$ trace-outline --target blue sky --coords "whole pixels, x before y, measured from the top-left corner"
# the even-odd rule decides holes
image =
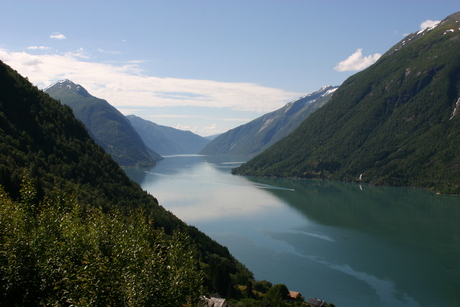
[[[340,85],[346,78],[370,65],[407,34],[420,30],[423,22],[438,21],[460,10],[459,1],[389,0],[382,1],[282,0],[196,0],[104,1],[0,0],[0,59],[12,67],[41,89],[59,80],[68,79],[83,86],[94,96],[105,99],[125,115],[134,114],[159,124],[191,131],[203,136],[221,133],[281,107],[288,102],[316,90],[325,85]]]

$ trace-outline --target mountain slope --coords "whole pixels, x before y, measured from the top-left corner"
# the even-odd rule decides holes
[[[147,146],[156,152],[161,155],[184,154],[196,154],[210,141],[189,131],[180,130],[160,125],[143,119],[134,115],[128,115],[126,118],[130,121],[132,125],[141,137]]]
[[[304,120],[313,112],[324,105],[332,96],[337,87],[327,86],[315,92],[307,95],[289,103],[283,107],[273,112],[264,115],[248,123],[233,129],[217,137],[199,152],[204,155],[229,155],[252,156],[260,153],[289,134]]]
[[[373,65],[365,70],[350,77],[341,85],[327,105],[317,111],[306,120],[289,136],[257,157],[233,171],[235,174],[329,179],[362,182],[381,185],[410,186],[430,189],[444,193],[460,193],[460,120],[457,110],[460,100],[460,47],[459,12],[448,17],[436,27],[413,33],[394,46]]]
[[[192,238],[194,247],[199,254],[206,276],[204,283],[210,291],[219,292],[225,295],[230,282],[230,274],[251,275],[244,267],[231,256],[227,249],[214,241],[194,227],[187,225],[171,213],[160,206],[155,198],[141,189],[139,185],[130,180],[119,165],[91,138],[82,123],[76,119],[70,107],[60,103],[35,87],[0,60],[0,186],[0,205],[8,203],[4,198],[5,192],[15,201],[23,203],[32,203],[28,210],[30,214],[37,216],[42,209],[43,202],[52,199],[57,201],[60,210],[66,210],[64,199],[59,199],[60,194],[69,195],[83,208],[82,214],[94,207],[103,213],[110,212],[126,214],[127,218],[141,213],[152,218],[153,222],[148,225],[154,229],[162,228],[169,236],[176,230],[180,230]],[[30,179],[38,193],[26,201],[23,182],[24,176]],[[23,260],[28,265],[44,265],[55,266],[55,272],[59,273],[62,268],[58,263],[33,264],[34,258],[20,259],[16,259],[18,267],[23,267]],[[26,294],[21,284],[7,285],[2,275],[0,282],[0,297],[13,286]],[[11,235],[5,231],[7,225],[0,222],[0,249],[5,248],[3,238]],[[32,276],[34,272],[30,272],[30,278],[39,278],[33,282],[40,286],[49,280],[43,280],[43,276]],[[7,261],[2,250],[0,260],[0,267],[7,268]],[[82,259],[80,273],[93,265],[90,258],[88,267]],[[44,229],[50,236],[55,229]],[[63,291],[52,286],[50,291]],[[59,237],[55,237],[56,244],[60,244]],[[84,239],[76,237],[77,242]],[[110,260],[117,262],[118,257]],[[76,234],[68,233],[70,237]],[[100,253],[104,252],[102,245]]]
[[[45,93],[67,105],[72,108],[76,117],[83,122],[96,143],[100,145],[122,166],[154,166],[156,161],[162,158],[146,146],[141,138],[125,117],[105,100],[97,98],[91,95],[80,85],[78,85],[69,80],[63,80],[45,89]]]

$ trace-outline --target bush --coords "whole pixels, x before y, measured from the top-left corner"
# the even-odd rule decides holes
[[[0,186],[0,304],[4,306],[26,305],[83,306],[189,306],[195,303],[203,292],[201,287],[203,275],[198,266],[197,258],[188,238],[182,233],[176,233],[172,236],[168,236],[162,231],[152,229],[152,219],[141,211],[132,211],[125,213],[115,210],[105,214],[101,209],[91,207],[83,210],[72,194],[57,191],[37,204],[32,182],[24,179],[21,191],[21,201],[13,201]]]

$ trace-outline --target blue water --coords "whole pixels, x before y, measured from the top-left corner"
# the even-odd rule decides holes
[[[243,177],[230,175],[230,170],[244,161],[219,157],[187,156],[172,156],[164,158],[153,170],[127,169],[128,175],[159,200],[160,204],[186,222],[198,228],[220,243],[228,247],[231,253],[254,273],[256,279],[266,279],[274,284],[283,283],[291,290],[298,291],[307,298],[316,297],[339,306],[460,306],[460,197],[434,195],[427,191],[402,188],[375,187],[337,182]]]

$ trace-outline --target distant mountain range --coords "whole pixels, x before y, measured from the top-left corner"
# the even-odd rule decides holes
[[[97,144],[103,147],[105,151],[111,155],[113,159],[123,166],[153,166],[162,157],[147,146],[128,120],[117,109],[112,106],[105,100],[92,96],[80,85],[76,84],[69,80],[63,80],[45,89],[44,92],[48,94],[62,103],[71,107],[77,119],[82,121]]]
[[[443,193],[460,194],[460,116],[458,112],[460,105],[460,12],[449,16],[437,25],[408,35],[382,56],[375,64],[347,79],[339,88],[328,103],[309,117],[291,134],[262,153],[233,171],[234,174],[265,176],[327,179],[368,183],[378,185],[406,186],[424,188]]]
[[[288,135],[313,112],[328,102],[332,95],[338,87],[332,86],[325,86],[317,91],[302,97],[294,101],[288,103],[283,107],[277,110],[264,115],[246,124],[240,126],[220,135],[213,140],[200,151],[200,154],[207,155],[224,155],[253,156],[260,153]]]
[[[161,155],[186,154],[197,154],[204,146],[210,142],[210,140],[195,134],[189,131],[185,131],[165,126],[160,125],[133,115],[128,115],[127,118],[139,134],[147,146]]]

